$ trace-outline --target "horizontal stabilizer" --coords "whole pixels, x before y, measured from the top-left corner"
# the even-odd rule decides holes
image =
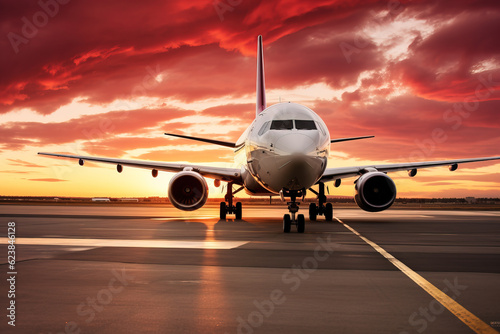
[[[347,141],[363,139],[376,137],[372,135],[372,136],[353,137],[345,138],[331,139],[331,143],[334,143]]]
[[[165,133],[165,135],[176,137],[193,140],[209,143],[223,146],[233,148],[237,147],[235,143],[217,140],[210,139],[204,138],[194,137],[182,135],[177,134]]]

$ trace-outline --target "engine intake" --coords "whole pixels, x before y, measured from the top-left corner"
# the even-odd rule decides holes
[[[355,183],[355,201],[360,208],[369,212],[379,212],[388,209],[393,203],[396,197],[396,187],[392,179],[382,172],[370,172],[362,175]]]
[[[168,193],[168,198],[175,207],[181,210],[188,211],[192,211],[201,208],[206,203],[208,196],[208,185],[202,175],[193,171],[183,171],[174,175],[169,184]]]

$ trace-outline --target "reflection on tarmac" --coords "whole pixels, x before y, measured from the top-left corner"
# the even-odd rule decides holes
[[[207,240],[201,241],[190,241],[186,240],[182,241],[176,240],[134,240],[112,239],[83,239],[61,238],[16,238],[16,244],[21,245],[54,246],[69,246],[92,247],[121,247],[144,248],[180,248],[203,249],[232,249],[243,245],[248,242],[242,241],[218,241],[210,237],[210,230],[207,233]],[[7,244],[7,239],[3,239],[0,243]]]

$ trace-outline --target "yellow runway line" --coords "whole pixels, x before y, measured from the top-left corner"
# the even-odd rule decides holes
[[[424,278],[394,257],[377,244],[366,238],[354,229],[342,221],[338,218],[335,219],[368,244],[388,260],[402,272],[417,284],[452,313],[476,333],[485,334],[499,334],[498,332],[462,306],[453,299],[437,288]]]

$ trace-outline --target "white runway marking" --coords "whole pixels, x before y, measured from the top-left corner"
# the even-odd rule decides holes
[[[337,221],[368,244],[387,259],[402,272],[412,280],[446,308],[476,333],[497,334],[499,333],[476,316],[459,304],[453,299],[437,288],[424,278],[394,257],[377,244],[366,238],[354,229],[336,217],[335,217]]]
[[[214,219],[217,217],[213,216],[194,216],[192,217],[160,217],[150,218],[150,220],[165,221],[176,221],[195,220],[199,220]]]
[[[97,247],[123,247],[146,248],[180,248],[203,249],[230,249],[242,246],[249,241],[216,241],[212,240],[206,241],[168,240],[134,240],[112,239],[81,239],[59,238],[16,238],[16,245],[39,245],[62,246],[72,246]],[[3,239],[0,244],[7,244],[7,239]]]

